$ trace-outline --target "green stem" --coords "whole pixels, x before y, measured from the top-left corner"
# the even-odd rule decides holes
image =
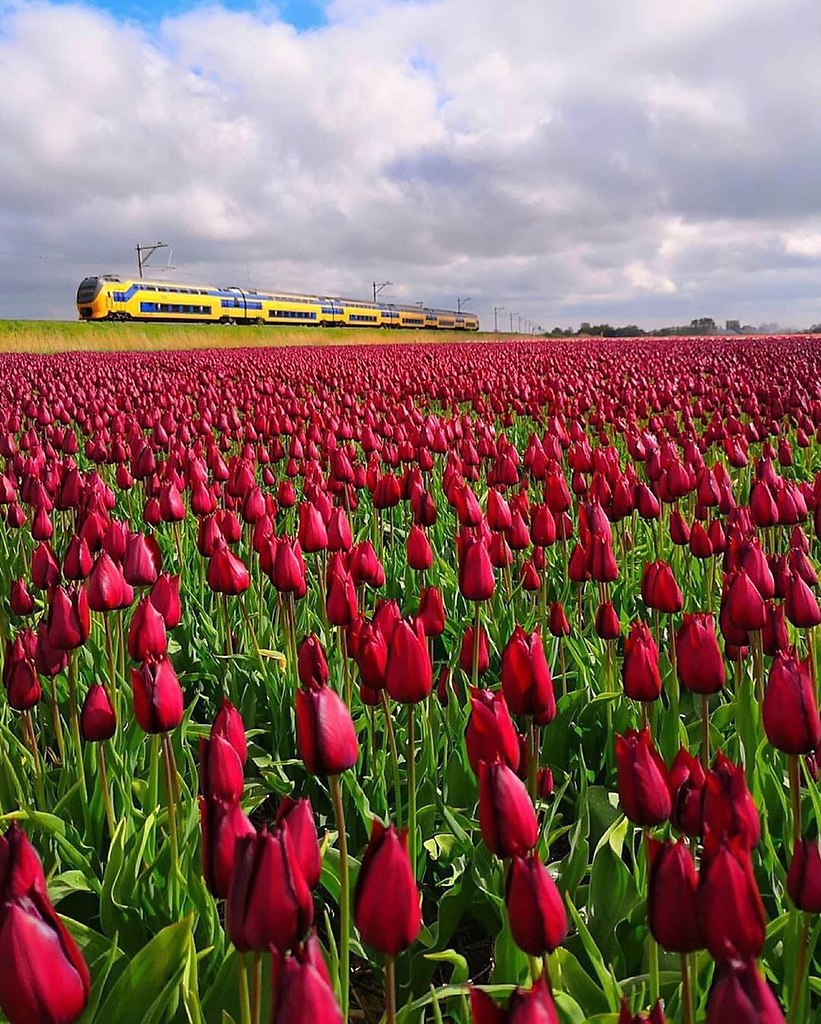
[[[473,688],[478,688],[478,675],[480,636],[480,610],[481,604],[477,602],[475,608],[472,659],[472,684]]]
[[[251,1009],[250,1001],[246,959],[244,954],[237,952],[240,1016],[241,1024],[252,1024]]]
[[[414,877],[416,877],[416,831],[417,809],[415,759],[415,704],[408,704],[407,764],[408,792],[408,854]]]
[[[709,696],[703,693],[702,698],[702,763],[706,772],[709,767],[710,750],[709,743]]]
[[[338,833],[340,864],[340,940],[339,944],[340,996],[343,1021],[348,1022],[350,958],[350,901],[347,844],[344,813],[339,775],[334,775],[329,778]]]
[[[176,804],[174,794],[175,789],[172,769],[173,755],[170,751],[170,740],[167,733],[162,733],[163,759],[165,773],[166,796],[168,812],[169,835],[171,850],[171,874],[169,880],[169,889],[172,911],[176,902],[177,881],[178,875],[178,845],[176,815]]]
[[[391,754],[394,782],[395,815],[397,820],[398,827],[402,827],[403,818],[402,813],[402,800],[398,761],[398,751],[388,698],[384,688],[380,693],[382,706]]]
[[[528,729],[528,745],[529,751],[528,778],[527,782],[528,790],[531,800],[535,802],[539,763],[539,750],[537,738],[536,729],[533,718],[531,717]]]
[[[30,711],[22,711],[22,720],[24,737],[33,757],[34,781],[37,802],[41,808],[45,808],[46,804],[43,780],[42,763]]]
[[[788,755],[788,769],[792,815],[792,830],[793,850],[800,843],[802,831],[801,818],[801,801],[799,755]]]
[[[110,839],[113,840],[116,827],[116,820],[114,815],[112,801],[108,783],[104,749],[105,745],[103,741],[97,744],[98,764],[100,779],[100,783],[109,833]]]
[[[809,931],[811,923],[811,916],[807,913],[803,913],[803,924],[800,935],[798,953],[790,1003],[787,1019],[788,1024],[796,1024],[799,1019],[800,1009],[806,976]]]
[[[59,707],[57,698],[56,681],[53,676],[51,679],[51,707],[53,724],[58,751],[61,764],[65,762],[65,744]]]
[[[68,669],[69,691],[70,723],[71,733],[74,744],[77,763],[77,774],[84,805],[87,800],[87,790],[78,712],[76,682],[76,659],[73,651],[69,654]]]
[[[251,1002],[251,1011],[253,1024],[261,1024],[262,994],[262,962],[261,955],[258,951],[254,951],[252,955],[252,979]]]
[[[395,969],[394,957],[390,955],[386,955],[385,960],[385,982],[386,1024],[395,1024],[396,1014],[396,992]]]
[[[650,999],[651,1004],[655,1004],[659,998],[660,989],[659,966],[659,955],[658,944],[648,927],[648,960]],[[649,831],[645,829],[644,834],[647,873],[649,882],[650,860],[650,836]]]
[[[686,954],[681,954],[680,959],[681,971],[683,1024],[694,1024],[693,1008],[692,985],[689,956]]]

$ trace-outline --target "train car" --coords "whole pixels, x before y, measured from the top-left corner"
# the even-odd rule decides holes
[[[478,320],[475,316],[419,307],[313,295],[266,292],[234,286],[201,285],[166,281],[124,278],[117,275],[86,277],[79,285],[76,298],[79,317],[83,320],[191,322],[320,326],[382,327],[413,329],[478,329]]]

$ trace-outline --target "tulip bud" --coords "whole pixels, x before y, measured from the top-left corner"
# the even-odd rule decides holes
[[[105,687],[100,684],[92,684],[87,691],[80,715],[80,729],[82,737],[86,742],[102,742],[111,738],[116,730],[116,715]]]
[[[474,773],[478,774],[480,761],[491,762],[499,758],[515,772],[519,765],[520,756],[518,736],[510,716],[504,694],[500,691],[494,693],[489,690],[471,689],[471,711],[465,731],[465,737],[468,759]]]
[[[479,783],[479,822],[484,842],[490,851],[501,858],[526,853],[534,846],[538,838],[538,825],[534,808],[524,784],[507,765],[499,761],[489,763],[480,760],[478,773]]]
[[[236,751],[229,740],[217,734],[208,739],[201,738],[199,742],[200,754],[200,791],[205,800],[220,799],[229,802],[238,802],[242,795],[244,787],[243,765]]]
[[[12,581],[10,596],[10,605],[12,614],[23,617],[27,616],[33,612],[35,607],[35,603],[33,598],[30,594],[24,579],[19,578]]]
[[[138,531],[130,534],[127,542],[123,564],[123,571],[126,582],[133,586],[142,586],[151,585],[156,581],[161,562],[160,553],[155,541],[151,544],[147,537]]]
[[[642,828],[660,824],[670,816],[671,801],[667,786],[667,773],[663,762],[652,743],[648,729],[643,729],[640,733],[631,729],[623,736],[617,734],[615,739],[618,793],[621,807],[628,819]]]
[[[338,695],[326,685],[299,690],[296,695],[296,717],[298,750],[308,772],[315,775],[337,775],[354,765],[358,757],[359,747],[349,709]]]
[[[662,561],[645,564],[641,585],[642,599],[647,606],[662,612],[671,614],[680,611],[683,606],[683,596],[673,574],[671,567]]]
[[[474,634],[475,626],[471,625],[464,632],[460,650],[459,663],[461,670],[470,677],[472,673],[474,642]],[[478,660],[477,668],[479,676],[485,673],[489,666],[489,652],[487,636],[484,628],[480,623],[479,627]]]
[[[300,644],[297,657],[297,669],[300,682],[305,688],[315,688],[325,686],[329,679],[329,671],[327,659],[323,646],[319,640],[314,634],[310,634]]]
[[[675,637],[676,667],[679,680],[684,687],[692,692],[702,694],[712,694],[717,692],[724,686],[726,679],[725,669],[718,643],[712,616],[708,614],[685,614]]]
[[[632,624],[629,634],[625,641],[622,674],[623,683],[626,696],[634,700],[649,703],[659,698],[661,693],[661,680],[659,668],[659,656],[658,649],[648,627],[645,623],[638,621]]]
[[[81,646],[87,640],[90,630],[90,621],[88,601],[85,589],[81,587],[57,587],[50,592],[47,622],[48,639],[51,646],[67,651]]]
[[[425,571],[433,565],[433,554],[432,549],[425,533],[419,526],[413,525],[409,533],[406,547],[408,564],[411,569],[418,571]]]
[[[743,1024],[784,1024],[785,1019],[777,1000],[752,960],[728,959],[719,962],[714,973],[706,1009],[706,1024]]]
[[[250,574],[243,561],[231,552],[227,544],[220,544],[209,560],[207,575],[208,586],[213,592],[228,595],[238,595],[244,593],[250,585]]]
[[[433,687],[432,667],[426,638],[422,624],[418,622],[412,627],[406,620],[400,620],[395,626],[388,645],[388,659],[385,672],[385,687],[392,698],[402,703],[417,703],[429,695]]]
[[[6,639],[2,676],[3,683],[11,707],[18,711],[27,711],[36,705],[42,697],[42,691],[32,653],[35,649],[34,636],[31,630],[22,630],[13,642]]]
[[[733,764],[719,750],[716,754],[712,768],[707,774],[703,800],[704,836],[712,836],[713,840],[740,838],[747,849],[751,849],[757,844],[760,837],[760,824],[757,809],[747,787],[744,769]]]
[[[216,898],[227,898],[230,888],[237,840],[245,836],[256,836],[255,829],[238,804],[215,799],[209,800],[199,797],[201,824],[201,853],[204,879],[209,890]]]
[[[444,632],[446,620],[441,592],[437,587],[424,587],[420,589],[419,603],[416,615],[416,620],[421,623],[427,637],[439,636]]]
[[[701,865],[697,897],[697,912],[699,933],[703,944],[715,959],[724,960],[736,957],[744,959],[757,957],[763,949],[765,933],[765,915],[749,854],[738,839],[728,842],[723,840],[715,845],[707,847]]]
[[[310,890],[297,860],[287,824],[283,822],[273,834],[266,831],[236,839],[233,870],[226,911],[226,929],[231,940],[241,953],[253,950],[264,952],[271,944],[281,951],[292,948],[302,939],[313,921],[313,906]]]
[[[506,902],[511,933],[516,944],[529,955],[539,957],[546,953],[552,953],[566,938],[568,927],[566,913],[562,899],[556,884],[536,852],[524,856],[513,856],[507,879],[506,892]]]
[[[0,1009],[12,1024],[69,1024],[81,1016],[88,1001],[91,989],[90,975],[82,954],[55,911],[48,897],[44,873],[37,853],[18,825],[12,822],[4,837],[0,837],[0,964]]]
[[[171,575],[167,573],[160,573],[149,594],[150,601],[163,617],[166,629],[171,630],[177,627],[181,621],[180,580],[179,575]]]
[[[597,636],[601,639],[607,641],[614,641],[619,637],[621,629],[619,618],[612,601],[604,601],[598,606],[595,618],[594,627]]]
[[[556,706],[552,680],[538,628],[529,635],[517,624],[502,654],[502,688],[508,705],[515,714],[538,716],[542,725],[555,718]]]
[[[799,910],[815,914],[821,913],[821,852],[817,838],[813,839],[802,839],[795,845],[787,877],[787,890],[792,901]]]
[[[319,882],[321,874],[321,856],[315,820],[310,800],[305,798],[295,800],[288,796],[284,796],[279,805],[276,817],[276,825],[286,822],[297,861],[301,869],[309,888],[314,889]]]
[[[32,554],[31,565],[31,572],[32,584],[36,589],[47,590],[57,585],[60,578],[60,568],[52,550],[47,543],[41,542]]]
[[[143,661],[150,657],[160,657],[167,650],[167,639],[165,629],[165,623],[161,614],[152,602],[149,597],[145,597],[139,602],[131,620],[128,636],[128,649],[130,657],[136,661]]]
[[[802,662],[793,654],[780,653],[773,661],[763,701],[762,714],[764,727],[769,743],[786,754],[803,754],[813,752],[821,743],[821,722],[815,696],[815,688],[808,659]]]
[[[183,693],[175,671],[167,655],[163,655],[160,659],[148,659],[138,668],[132,669],[131,676],[134,710],[138,723],[144,732],[151,734],[167,732],[175,728],[181,723],[183,715]]]
[[[415,941],[421,928],[420,899],[407,851],[407,830],[398,831],[392,824],[386,829],[378,820],[374,820],[370,841],[363,857],[354,896],[354,918],[363,941],[383,954],[395,956]],[[390,900],[385,899],[386,893],[390,893]]]
[[[670,817],[673,827],[686,835],[693,837],[700,836],[703,830],[702,811],[702,799],[706,781],[706,774],[700,760],[690,755],[686,748],[681,747],[668,773],[668,789],[670,793],[672,806]]]
[[[560,637],[569,635],[570,631],[570,627],[563,605],[559,602],[552,602],[550,608],[550,614],[549,627],[551,634],[555,637]]]
[[[104,550],[96,560],[89,576],[87,587],[89,609],[99,612],[107,612],[129,606],[133,598],[133,590],[126,582],[121,569]]]
[[[762,629],[766,621],[766,611],[763,598],[744,569],[740,569],[729,584],[726,594],[726,608],[731,623],[738,629],[746,631],[756,631]]]
[[[489,599],[493,595],[495,584],[493,570],[486,543],[480,538],[468,536],[459,547],[458,556],[458,572],[460,593],[468,600],[477,602]]]
[[[310,962],[307,956],[297,957],[286,956],[280,965],[275,956],[274,963],[276,978],[273,986],[277,994],[276,1006],[270,1024],[304,1024],[307,1020],[315,1024],[343,1024],[342,1014],[326,974],[314,963]]]
[[[648,887],[648,919],[651,932],[660,946],[670,951],[687,954],[703,947],[697,926],[696,899],[698,880],[692,855],[685,840],[660,842],[649,838],[650,869]]]

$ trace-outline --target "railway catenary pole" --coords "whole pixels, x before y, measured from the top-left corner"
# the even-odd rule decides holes
[[[384,288],[393,284],[394,283],[390,281],[386,281],[379,284],[375,281],[372,282],[373,288],[373,299],[374,303],[376,303],[378,295]]]
[[[504,310],[506,308],[503,306],[493,306],[494,316],[494,333],[498,333],[498,313]]]
[[[137,256],[138,274],[140,280],[143,276],[143,270],[146,265],[153,254],[160,249],[169,248],[168,244],[162,242],[158,242],[152,245],[143,245],[137,244],[135,251]]]

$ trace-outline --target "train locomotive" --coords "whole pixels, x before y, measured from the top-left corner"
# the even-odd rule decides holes
[[[475,314],[391,303],[245,289],[235,286],[226,287],[123,278],[116,275],[86,277],[79,285],[76,298],[79,318],[85,321],[121,321],[237,324],[365,327],[477,331],[480,324]]]

